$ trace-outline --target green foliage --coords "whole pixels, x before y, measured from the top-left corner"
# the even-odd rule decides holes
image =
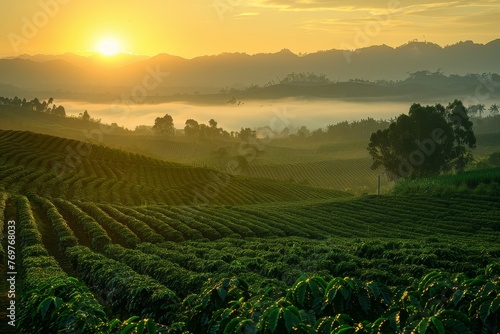
[[[61,210],[72,218],[84,231],[89,239],[91,240],[93,249],[99,250],[101,249],[111,242],[111,240],[107,234],[106,230],[98,223],[91,217],[86,214],[75,205],[67,201],[60,199],[56,199],[54,202]]]
[[[492,276],[488,278],[481,276],[474,279],[467,279],[464,275],[448,276],[441,272],[434,271],[416,281],[411,287],[389,287],[379,282],[365,282],[357,279],[335,277],[328,283],[319,276],[301,277],[290,287],[285,295],[278,294],[273,297],[267,292],[261,296],[247,294],[247,285],[242,288],[239,284],[239,280],[225,280],[206,290],[199,296],[188,297],[184,305],[192,315],[191,309],[195,304],[194,315],[187,324],[194,333],[386,333],[496,333],[499,328],[500,304],[500,276]]]
[[[402,180],[397,183],[391,192],[396,195],[420,195],[424,194],[433,196],[466,195],[476,194],[479,195],[498,196],[500,193],[500,168],[491,168],[485,169],[467,171],[456,175],[448,175],[437,177],[412,180]]]
[[[489,163],[490,163],[495,166],[500,167],[500,152],[495,152],[490,155],[488,159]]]
[[[88,289],[80,282],[74,278],[62,276],[64,277],[54,277],[40,283],[33,289],[25,293],[21,302],[23,305],[20,316],[20,326],[22,329],[21,333],[36,333],[65,332],[71,331],[73,333],[96,333],[104,330],[107,326],[108,320],[106,315],[102,308]]]
[[[475,147],[476,139],[466,109],[460,101],[456,100],[445,108],[441,105],[423,107],[419,104],[412,104],[408,115],[401,115],[385,130],[380,130],[372,134],[368,148],[369,152],[373,159],[372,170],[383,165],[390,179],[408,178],[413,179],[417,177],[432,176],[453,170],[462,171],[468,163],[472,161],[472,156],[469,150]]]
[[[94,144],[95,137],[83,142],[27,132],[0,130],[0,186],[13,192],[37,194],[38,196],[64,199],[72,201],[92,202],[130,206],[149,204],[192,205],[196,203],[207,203],[219,205],[227,205],[290,201],[296,201],[304,198],[321,199],[351,196],[347,193],[326,189],[319,189],[295,184],[291,185],[281,182],[265,180],[250,180],[205,168],[200,168],[168,162]]]
[[[154,124],[152,129],[157,135],[166,136],[174,136],[175,132],[175,130],[173,122],[173,118],[168,114],[167,114],[163,117],[157,117]]]
[[[172,319],[178,306],[179,299],[175,293],[152,278],[138,274],[128,266],[97,253],[93,252],[86,247],[80,246],[76,246],[66,250],[67,255],[70,259],[75,269],[79,272],[82,279],[89,285],[99,290],[102,298],[108,301],[109,305],[116,312],[130,315],[137,314],[146,318],[152,317],[159,322],[167,322]]]

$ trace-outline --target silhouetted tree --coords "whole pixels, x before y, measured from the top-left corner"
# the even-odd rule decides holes
[[[55,107],[54,105],[50,113],[58,116],[65,117],[66,115],[65,109],[64,107],[60,105],[61,106]],[[90,117],[87,112],[88,119],[86,120],[90,120]]]
[[[167,136],[174,136],[175,132],[175,130],[173,122],[173,118],[168,114],[167,114],[163,117],[158,117],[155,119],[155,123],[153,127],[153,131],[158,135]]]
[[[491,115],[495,116],[499,114],[499,106],[496,104],[494,104],[490,106],[489,110],[491,114]]]
[[[467,108],[468,112],[472,114],[471,115],[479,114],[479,117],[482,118],[482,112],[486,109],[484,104],[475,104],[477,105],[472,105]]]
[[[218,124],[214,119],[210,119],[209,124],[210,128],[214,129],[217,128],[217,124]]]
[[[85,110],[83,114],[80,114],[81,118],[84,121],[88,121],[86,122],[90,121],[91,118],[87,110]]]
[[[256,136],[256,131],[254,131],[249,128],[241,128],[240,133],[239,131],[238,138],[239,138],[246,141],[253,137],[255,138]]]
[[[373,159],[372,170],[384,165],[387,175],[392,179],[403,177],[413,178],[425,176],[431,176],[452,170],[461,171],[473,159],[469,149],[475,147],[476,139],[467,112],[461,101],[456,100],[445,108],[441,105],[423,107],[419,104],[412,104],[408,115],[401,115],[384,130],[379,130],[371,135],[368,150]]]
[[[193,119],[188,119],[187,121],[186,119],[184,131],[185,131],[185,136],[190,137],[198,137],[199,133],[200,127],[197,121]]]
[[[297,131],[297,136],[300,138],[305,138],[310,135],[310,130],[304,125]]]
[[[484,104],[479,104],[478,103],[477,108],[479,115],[479,117],[482,118],[482,114],[486,109],[486,108]]]

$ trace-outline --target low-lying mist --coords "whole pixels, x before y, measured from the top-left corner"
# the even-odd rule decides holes
[[[173,118],[175,127],[182,130],[187,119],[194,119],[200,123],[207,124],[210,119],[217,120],[218,126],[228,131],[238,130],[242,127],[254,128],[268,126],[275,131],[282,131],[285,127],[296,128],[305,125],[310,129],[324,128],[328,125],[344,121],[354,121],[369,117],[377,119],[388,119],[408,112],[411,103],[403,102],[349,102],[337,100],[313,100],[283,99],[279,100],[252,101],[222,105],[198,105],[176,102],[157,104],[136,104],[132,105],[98,104],[69,100],[57,101],[66,108],[66,113],[71,116],[77,116],[87,110],[91,117],[99,119],[104,123],[114,123],[132,130],[138,125],[153,125],[156,117],[162,117],[166,114],[170,114]]]

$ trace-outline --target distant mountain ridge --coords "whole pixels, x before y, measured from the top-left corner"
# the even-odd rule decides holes
[[[143,83],[148,74],[154,73],[161,74],[156,91],[161,94],[171,93],[183,87],[204,92],[216,92],[224,87],[242,87],[253,83],[261,85],[277,78],[281,78],[292,72],[310,72],[318,74],[324,74],[333,81],[344,81],[356,78],[371,80],[383,79],[396,80],[407,78],[409,73],[424,70],[435,71],[439,69],[447,74],[488,73],[500,73],[500,38],[485,44],[478,44],[467,41],[444,47],[428,42],[410,42],[395,48],[385,45],[372,46],[352,51],[334,49],[302,55],[297,55],[286,49],[274,53],[249,55],[245,53],[226,53],[189,59],[166,54],[161,54],[151,57],[123,54],[111,58],[99,55],[85,57],[69,53],[58,55],[22,55],[18,57],[0,59],[0,94],[1,84],[14,86],[20,89],[39,91],[55,90],[76,91],[85,91],[91,93],[105,92],[112,90],[125,91]]]

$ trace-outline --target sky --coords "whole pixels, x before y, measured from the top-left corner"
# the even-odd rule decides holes
[[[286,48],[295,53],[311,53],[319,50],[340,49],[352,49],[384,44],[395,47],[413,40],[428,41],[444,46],[471,39],[477,43],[486,43],[500,37],[500,0],[462,1],[445,2],[424,0],[405,1],[389,0],[342,0],[128,0],[1,0],[0,5],[0,57],[28,54],[59,54],[67,52],[86,54],[97,52],[111,54],[119,52],[152,56],[162,52],[189,58],[226,52],[271,53]]]

